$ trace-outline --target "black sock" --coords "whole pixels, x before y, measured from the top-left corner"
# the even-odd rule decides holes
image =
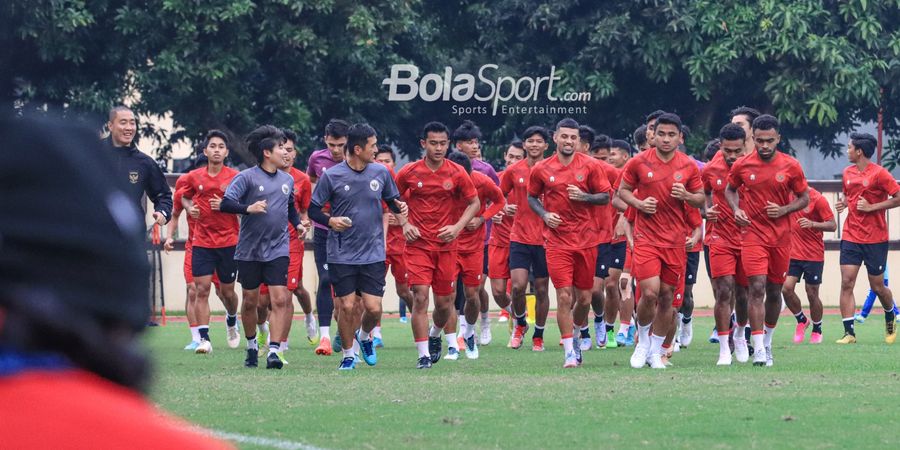
[[[584,328],[580,330],[580,338],[585,339],[589,339],[590,337],[589,329],[588,328]]]
[[[745,326],[744,333],[745,331],[745,340],[749,342],[751,341],[751,330],[749,326]]]
[[[885,321],[888,323],[894,322],[895,318],[895,313],[894,315],[893,308],[890,310],[885,311]]]
[[[533,334],[533,338],[541,338],[542,340],[543,336],[544,328],[535,326]]]
[[[198,329],[201,340],[204,340],[209,341],[209,337],[208,332],[209,331],[208,327],[201,327]]]
[[[683,324],[687,324],[691,322],[692,320],[692,316],[686,315],[687,316],[683,316],[682,319],[681,318]]]
[[[270,351],[276,351],[280,350],[280,343],[271,341],[269,343],[269,347]]]
[[[399,314],[401,318],[406,317],[406,304],[404,300],[400,299],[399,302]]]
[[[520,316],[522,317],[516,316],[516,322],[517,326],[521,326],[523,327],[527,326],[526,318],[525,315]]]
[[[237,317],[236,315],[228,315],[226,312],[226,323],[228,327],[233,327],[236,325]]]
[[[821,334],[822,333],[822,329],[821,328],[822,324],[821,321],[819,322],[813,322],[813,327],[812,332]]]
[[[799,313],[794,315],[796,319],[798,324],[802,323],[806,323],[808,319],[805,315],[802,310]]]
[[[596,314],[594,318],[594,323],[598,323],[603,322],[604,318],[604,317],[602,314],[598,316]]]
[[[609,332],[614,330],[615,329],[614,325],[610,324],[607,324],[606,327],[606,331]]]
[[[854,321],[853,317],[848,319],[843,319],[843,324],[845,332],[845,334],[849,334],[850,335],[855,336],[854,325]]]

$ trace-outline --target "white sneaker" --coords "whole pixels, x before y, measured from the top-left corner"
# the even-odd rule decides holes
[[[685,347],[689,347],[692,341],[693,335],[693,323],[692,321],[685,324],[681,327],[680,342],[681,346]]]
[[[673,344],[673,353],[680,352],[681,348],[681,343],[677,341]]]
[[[449,347],[447,353],[444,357],[445,360],[449,360],[454,361],[458,360],[459,356],[459,352],[457,348],[453,347]]]
[[[649,364],[652,369],[665,369],[666,367],[665,362],[664,364],[662,360],[660,354],[651,354],[648,361]]]
[[[241,340],[239,331],[237,325],[231,327],[227,327],[227,343],[228,347],[233,349],[238,347]]]
[[[479,358],[479,354],[478,345],[475,339],[472,335],[472,347],[470,350],[468,343],[466,344],[465,353],[467,359],[474,360]]]
[[[606,332],[605,327],[603,322],[593,322],[593,326],[598,346],[602,347],[605,346],[605,340],[603,346],[600,345],[601,339],[605,339]]]
[[[768,359],[767,352],[765,348],[755,348],[753,356],[753,366],[762,366],[766,365]]]
[[[734,339],[734,356],[737,361],[741,363],[746,363],[749,359],[749,351],[748,344],[746,339]]]
[[[479,344],[484,346],[490,344],[492,340],[492,335],[489,321],[487,324],[482,323],[482,326],[479,340]]]
[[[592,346],[592,343],[590,339],[580,339],[579,345],[582,352],[591,350]]]
[[[771,347],[767,347],[765,348],[766,352],[766,367],[772,367],[774,363],[774,360],[772,352]]]
[[[632,368],[639,369],[644,367],[647,363],[649,351],[649,345],[646,345],[642,342],[635,346],[635,349],[630,359],[630,363]]]
[[[199,344],[195,350],[196,355],[197,354],[208,354],[212,353],[213,349],[212,348],[211,342],[207,340],[201,340],[200,344]]]
[[[563,367],[566,368],[574,368],[578,367],[578,363],[577,358],[574,352],[570,352],[565,355],[565,359]]]
[[[315,318],[312,314],[307,314],[305,318],[305,325],[308,338],[309,342],[317,341],[318,330],[318,326],[317,322]]]
[[[719,366],[730,366],[732,363],[732,355],[729,353],[725,354],[720,354],[719,357],[718,361],[716,365]]]

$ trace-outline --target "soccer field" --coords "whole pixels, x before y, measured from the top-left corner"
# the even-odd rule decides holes
[[[856,326],[860,344],[849,346],[834,345],[842,330],[837,316],[825,316],[825,343],[816,346],[791,343],[795,322],[791,316],[782,317],[773,345],[776,366],[767,369],[738,363],[730,367],[715,367],[719,347],[706,341],[713,322],[711,317],[696,318],[694,345],[676,354],[669,370],[630,369],[631,348],[586,351],[584,367],[565,370],[554,320],[548,321],[545,353],[532,353],[528,345],[517,351],[504,348],[508,337],[506,324],[493,323],[494,343],[481,349],[480,360],[441,361],[430,370],[415,370],[416,356],[408,326],[386,318],[384,325],[385,349],[379,349],[377,367],[360,366],[353,372],[337,372],[339,356],[317,357],[306,342],[302,322],[296,323],[291,349],[285,354],[290,364],[281,371],[243,368],[244,344],[233,350],[225,346],[224,323],[214,323],[210,332],[216,351],[205,357],[181,350],[189,337],[183,322],[149,330],[146,341],[156,362],[156,380],[151,396],[162,407],[214,432],[279,441],[283,448],[303,448],[299,444],[322,448],[654,448],[890,448],[898,445],[900,347],[883,344],[883,316],[873,314],[865,324]],[[244,443],[241,448],[272,448]]]

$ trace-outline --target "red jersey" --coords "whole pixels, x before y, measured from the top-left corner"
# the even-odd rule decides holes
[[[685,210],[693,207],[671,196],[672,185],[677,182],[681,182],[690,193],[700,191],[702,187],[698,169],[693,159],[676,150],[672,159],[667,162],[660,160],[655,149],[652,148],[639,154],[630,160],[623,169],[622,182],[634,188],[635,197],[641,200],[653,196],[658,202],[655,214],[647,214],[635,209],[634,244],[642,243],[665,248],[684,248],[684,234],[672,230],[684,230],[687,226],[685,220],[686,215]]]
[[[735,161],[729,173],[728,184],[734,188],[743,188],[740,192],[740,208],[744,210],[750,221],[750,226],[741,227],[742,244],[762,245],[772,247],[786,247],[791,245],[791,218],[788,214],[774,220],[767,216],[766,209],[767,202],[772,202],[782,206],[789,204],[794,200],[794,196],[804,193],[808,188],[804,173],[799,163],[789,155],[776,151],[771,161],[765,163],[755,151]]]
[[[294,181],[293,193],[295,209],[300,213],[308,210],[310,204],[312,192],[312,186],[309,176],[303,172],[293,167],[291,167],[289,172]],[[290,252],[295,253],[299,253],[303,251],[303,245],[296,229],[289,222],[288,227],[290,236],[289,245]]]
[[[686,237],[689,238],[693,233],[694,229],[703,225],[703,220],[699,209],[691,207],[687,207],[685,211]],[[688,253],[694,253],[699,252],[702,246],[702,235],[701,240],[691,248],[686,249]]]
[[[215,176],[208,175],[208,167],[202,167],[186,173],[187,183],[183,193],[183,198],[192,199],[194,204],[200,211],[200,217],[195,221],[192,239],[194,246],[206,248],[223,248],[237,245],[239,234],[239,225],[237,215],[212,210],[209,201],[215,197],[223,198],[225,191],[232,180],[239,172],[226,166]]]
[[[419,229],[420,237],[412,242],[408,242],[406,246],[421,248],[431,251],[451,251],[457,248],[457,240],[446,243],[438,238],[439,230],[445,226],[455,224],[459,219],[459,205],[467,203],[478,196],[471,178],[462,167],[448,160],[444,160],[439,168],[433,172],[426,164],[424,160],[419,160],[403,167],[397,175],[397,185],[401,196],[407,199],[410,223]]]
[[[851,242],[863,244],[885,242],[889,239],[886,221],[886,210],[865,213],[857,210],[856,204],[860,198],[864,198],[872,205],[886,200],[900,191],[898,184],[888,171],[881,166],[870,162],[861,173],[855,164],[848,167],[843,171],[842,181],[844,196],[847,202],[848,215],[845,221],[842,239]]]
[[[544,245],[543,233],[544,221],[532,211],[528,203],[528,185],[532,168],[529,166],[527,158],[517,162],[504,171],[500,187],[503,195],[507,197],[509,203],[517,206],[517,210],[513,220],[510,236],[510,241],[530,245]]]
[[[602,168],[606,176],[607,181],[610,186],[610,203],[603,205],[594,205],[594,216],[599,234],[600,244],[612,243],[613,230],[618,218],[618,210],[612,206],[611,202],[613,193],[619,186],[620,170],[605,161],[594,159]]]
[[[701,176],[705,193],[712,196],[712,202],[719,214],[715,221],[707,221],[707,232],[705,243],[709,246],[724,246],[737,249],[741,247],[740,229],[734,220],[734,212],[730,207],[725,196],[725,192],[728,182],[729,167],[719,152],[703,170]]]
[[[535,198],[543,195],[543,205],[546,211],[558,214],[562,222],[556,229],[544,226],[543,234],[546,245],[558,249],[577,250],[598,246],[601,237],[596,218],[595,205],[588,203],[569,200],[567,185],[575,185],[587,194],[610,193],[611,188],[603,166],[591,157],[580,153],[574,153],[573,158],[568,165],[562,165],[557,153],[535,165],[531,170],[527,193]]]
[[[470,175],[471,177],[480,201],[480,209],[476,217],[480,216],[485,219],[485,224],[492,217],[498,213],[505,205],[505,201],[499,187],[487,176],[479,172],[472,171]],[[487,225],[483,224],[473,231],[464,228],[459,237],[458,251],[463,252],[484,251],[484,241]],[[461,215],[465,208],[461,208],[458,213]],[[488,202],[491,202],[491,206],[487,207]]]
[[[825,222],[835,219],[827,199],[814,189],[810,187],[809,192],[810,201],[806,208],[791,214],[792,239],[790,259],[806,261],[824,261],[824,248],[823,231],[810,228],[801,228],[798,222],[799,219],[804,218],[814,222]]]
[[[610,226],[611,231],[614,235],[616,225],[623,213],[610,204],[610,219],[611,217]],[[617,192],[621,184],[622,174],[622,170],[612,166],[616,174],[616,179],[612,186],[614,192]],[[614,244],[627,241],[627,240],[624,234],[618,237],[613,236],[610,243]]]
[[[174,217],[179,213],[183,211],[183,207],[181,203],[184,190],[187,185],[187,174],[183,174],[176,180],[175,189],[173,196],[173,211],[172,216]],[[188,214],[186,218],[188,229],[188,235],[185,244],[185,250],[188,251],[192,248],[192,237],[193,233],[194,219]]]
[[[508,216],[504,215],[500,223],[493,223],[489,244],[490,245],[501,247],[509,247],[510,239],[510,233],[515,216]],[[506,171],[501,171],[498,175],[502,181],[503,173]]]

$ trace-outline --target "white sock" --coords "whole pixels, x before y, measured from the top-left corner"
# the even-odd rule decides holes
[[[266,322],[262,324],[257,326],[259,335],[260,334],[268,334],[269,332],[269,326],[268,322]]]
[[[428,341],[426,340],[421,340],[423,341],[418,341],[416,342],[416,346],[418,351],[419,357],[429,357],[430,355],[428,347]]]
[[[771,347],[772,339],[774,331],[774,327],[771,328],[767,326],[764,326],[765,331],[764,338],[764,344],[766,348]]]
[[[255,350],[257,351],[259,350],[258,346],[258,342],[255,336],[252,338],[248,338],[247,341],[247,349]]]
[[[647,345],[651,341],[649,339],[652,322],[646,325],[642,325],[638,324],[638,328],[639,340],[643,345]]]
[[[277,353],[279,352],[280,346],[281,345],[277,345],[275,346],[269,345],[268,352],[268,354]]]
[[[746,340],[745,333],[745,327],[739,325],[734,327],[732,335],[735,340]]]
[[[288,341],[282,341],[279,346],[279,352],[282,353],[287,350],[288,350]]]
[[[446,335],[448,342],[448,347],[450,347],[458,349],[457,334],[458,333],[447,333]]]
[[[574,351],[573,338],[571,337],[567,337],[569,338],[563,338],[562,341],[563,341],[564,353],[567,354]]]
[[[353,343],[352,344],[351,349],[353,352],[353,354],[358,354],[360,353],[360,349],[358,341],[355,339],[353,339]]]
[[[474,336],[476,328],[474,324],[472,324],[466,323],[466,330],[464,334],[464,338],[467,339],[470,337]]]
[[[727,335],[719,334],[720,355],[724,355],[729,354],[730,356],[731,350],[729,344],[729,340]]]
[[[361,328],[360,328],[358,332],[358,336],[360,341],[365,341],[370,339],[372,333],[366,332]]]
[[[190,331],[191,337],[193,342],[200,342],[199,326],[194,326],[190,327]]]
[[[459,334],[466,335],[467,331],[468,325],[463,316],[460,316],[463,320],[459,322]]]
[[[352,348],[350,349],[342,349],[342,354],[344,358],[353,358],[354,356],[354,352]]]
[[[198,333],[198,337],[201,335],[200,331],[203,330],[205,330],[208,336],[209,325],[201,325],[197,327]],[[203,338],[198,338],[198,342],[202,339]]]
[[[381,326],[377,326],[375,327],[374,327],[371,334],[376,338],[382,339],[381,329]],[[362,336],[361,334],[361,338],[362,340]]]
[[[481,318],[482,324],[488,323],[486,324],[489,324],[490,323],[490,319],[489,312],[482,312],[481,314]]]
[[[319,333],[320,339],[331,339],[330,334],[330,326],[320,326],[319,329]]]
[[[651,349],[650,355],[655,354],[662,355],[663,353],[662,346],[665,340],[665,336],[658,336],[654,334],[650,336],[650,351]]]
[[[758,351],[765,348],[764,342],[765,336],[762,334],[752,334],[751,336],[751,340],[753,344],[755,351]]]
[[[429,337],[440,337],[441,335],[442,330],[433,325],[432,325],[429,331]]]
[[[620,333],[624,335],[627,335],[629,329],[631,324],[626,322],[620,322],[620,325],[618,333]]]

